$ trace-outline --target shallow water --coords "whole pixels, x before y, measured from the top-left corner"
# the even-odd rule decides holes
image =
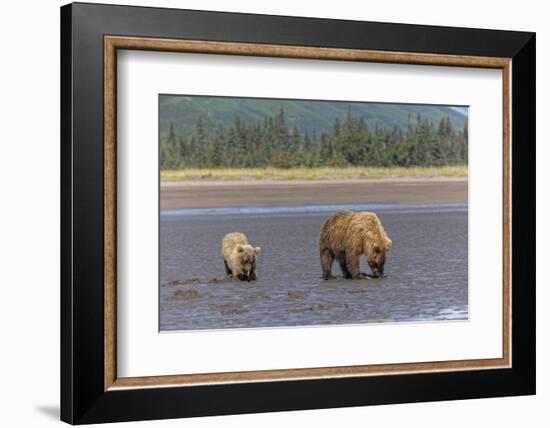
[[[324,218],[341,207],[326,207],[300,211],[284,210],[240,213],[223,211],[192,213],[163,212],[160,221],[160,331],[184,330],[397,322],[456,320],[468,320],[467,251],[467,205],[413,206],[388,206],[374,207],[393,243],[385,269],[386,277],[379,279],[343,280],[336,262],[332,272],[341,278],[325,282],[321,278],[317,239]],[[263,247],[258,262],[258,279],[251,283],[223,279],[224,270],[220,247],[223,235],[237,230],[246,234],[252,245]],[[363,272],[370,273],[364,257],[361,262]]]

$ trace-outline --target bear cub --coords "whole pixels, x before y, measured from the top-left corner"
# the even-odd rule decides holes
[[[254,247],[249,244],[247,238],[243,233],[237,232],[226,234],[222,241],[222,255],[224,260],[225,270],[227,275],[243,280],[250,281],[256,279],[256,259],[260,252],[260,247]]]
[[[338,262],[345,279],[358,279],[362,277],[360,270],[360,255],[365,255],[372,272],[373,277],[382,277],[384,273],[384,267],[392,242],[388,237],[380,221],[375,213],[369,212],[363,212],[341,211],[329,217],[322,226],[320,233],[319,243],[320,257],[323,279],[332,279],[332,265],[335,258]]]

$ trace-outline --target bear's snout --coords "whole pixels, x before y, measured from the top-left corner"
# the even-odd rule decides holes
[[[371,265],[372,277],[375,278],[380,278],[384,277],[384,266],[381,266]]]

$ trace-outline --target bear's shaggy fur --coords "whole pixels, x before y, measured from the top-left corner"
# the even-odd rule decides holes
[[[341,211],[329,217],[322,226],[320,234],[319,245],[321,266],[324,280],[333,278],[331,272],[334,259],[338,260],[344,277],[356,279],[361,278],[360,265],[360,255],[365,254],[374,277],[384,276],[384,266],[392,241],[388,238],[382,225],[376,214],[369,212],[363,212]]]
[[[222,241],[222,254],[224,261],[226,274],[237,278],[241,280],[251,281],[256,279],[256,259],[260,252],[260,247],[252,247],[248,242],[247,238],[244,234],[237,232],[226,234]]]

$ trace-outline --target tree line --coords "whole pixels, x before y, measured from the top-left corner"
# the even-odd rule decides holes
[[[405,128],[397,127],[370,126],[364,118],[353,114],[350,108],[344,118],[335,118],[331,132],[302,132],[296,123],[289,125],[283,109],[277,114],[253,123],[245,123],[237,115],[233,124],[227,128],[221,125],[207,128],[204,116],[199,115],[194,130],[183,135],[177,133],[175,123],[171,121],[167,130],[160,138],[160,164],[162,169],[230,167],[239,168],[272,166],[282,168],[328,166],[368,166],[379,167],[402,166],[439,166],[467,164],[468,129],[466,124],[463,129],[455,130],[448,116],[441,119],[437,125],[422,116],[410,117]]]

